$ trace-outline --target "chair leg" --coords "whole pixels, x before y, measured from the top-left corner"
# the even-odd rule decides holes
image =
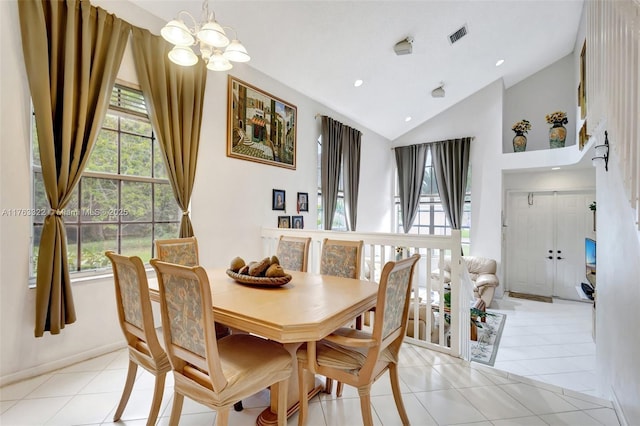
[[[324,392],[328,394],[331,394],[332,391],[333,381],[332,379],[327,377],[326,379]]]
[[[278,389],[278,402],[277,400],[278,408],[278,426],[286,426],[287,422],[288,402],[288,378],[277,383]],[[307,400],[306,395],[304,395],[302,399]]]
[[[217,410],[216,417],[215,426],[227,426],[229,421],[230,412],[230,408],[231,407],[227,406],[221,408]]]
[[[389,365],[389,370],[391,385],[395,403],[403,425],[410,425],[409,419],[404,406],[401,392],[399,383],[398,370],[397,365],[393,363]]]
[[[125,384],[122,395],[120,401],[113,418],[113,421],[116,422],[120,419],[130,397],[133,386],[135,381],[137,370],[138,365],[130,359],[129,362],[127,376]]]
[[[337,384],[337,390],[336,395],[337,397],[341,397],[342,396],[344,384],[342,382],[338,381]]]
[[[298,374],[299,396],[300,399],[299,404],[299,412],[298,425],[301,426],[305,424],[308,410],[308,398],[306,389],[305,376],[305,370],[303,366],[302,361],[298,361]]]
[[[147,426],[151,426],[155,425],[158,415],[162,400],[166,376],[166,371],[165,373],[161,373],[156,376],[154,388],[153,398],[147,422]]]
[[[370,394],[370,385],[367,385],[357,389],[360,397],[360,401],[363,424],[365,426],[372,426],[373,422]]]
[[[181,414],[184,398],[184,396],[178,392],[174,391],[173,403],[170,417],[169,422],[169,426],[178,426],[179,421]]]

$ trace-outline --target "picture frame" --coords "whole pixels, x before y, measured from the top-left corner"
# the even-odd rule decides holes
[[[279,210],[284,211],[286,208],[286,194],[284,190],[277,189],[273,189],[272,194],[272,210]]]
[[[589,137],[587,133],[587,121],[585,120],[580,130],[579,135],[579,149],[581,152],[588,141]]]
[[[296,170],[297,120],[297,107],[256,87],[229,75],[228,80],[227,137],[227,156],[290,169]]]
[[[298,192],[297,195],[297,211],[300,212],[308,212],[309,210],[308,197],[308,193],[302,192]]]
[[[292,220],[291,227],[295,229],[304,229],[304,220],[303,216],[292,216]]]
[[[289,216],[278,216],[278,228],[291,228],[291,217]]]
[[[581,119],[585,119],[587,112],[587,99],[586,76],[586,41],[584,41],[580,56],[580,81],[578,89],[579,91],[579,101],[580,113]]]

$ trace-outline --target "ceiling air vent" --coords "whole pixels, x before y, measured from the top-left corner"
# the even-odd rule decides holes
[[[449,40],[451,44],[454,44],[466,35],[467,35],[467,25],[465,24],[460,28],[453,33],[449,35]]]

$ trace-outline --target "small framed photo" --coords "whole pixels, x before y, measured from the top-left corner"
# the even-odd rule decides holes
[[[272,200],[272,210],[280,210],[284,211],[286,205],[285,192],[286,191],[277,189],[273,189]]]
[[[291,228],[291,220],[290,216],[278,216],[278,228]]]
[[[304,221],[303,216],[292,216],[292,228],[297,229],[303,229],[304,227]]]
[[[302,211],[307,212],[309,211],[308,198],[308,193],[298,192],[297,195],[297,211],[300,212]]]

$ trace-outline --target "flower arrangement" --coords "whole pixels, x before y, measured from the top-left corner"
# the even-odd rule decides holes
[[[521,119],[523,120],[517,122],[512,126],[512,130],[518,133],[527,133],[530,129],[531,131],[531,125],[529,121],[525,119]]]
[[[567,116],[565,112],[559,111],[557,111],[550,114],[547,114],[545,118],[546,118],[546,122],[550,124],[567,124],[568,122]]]

